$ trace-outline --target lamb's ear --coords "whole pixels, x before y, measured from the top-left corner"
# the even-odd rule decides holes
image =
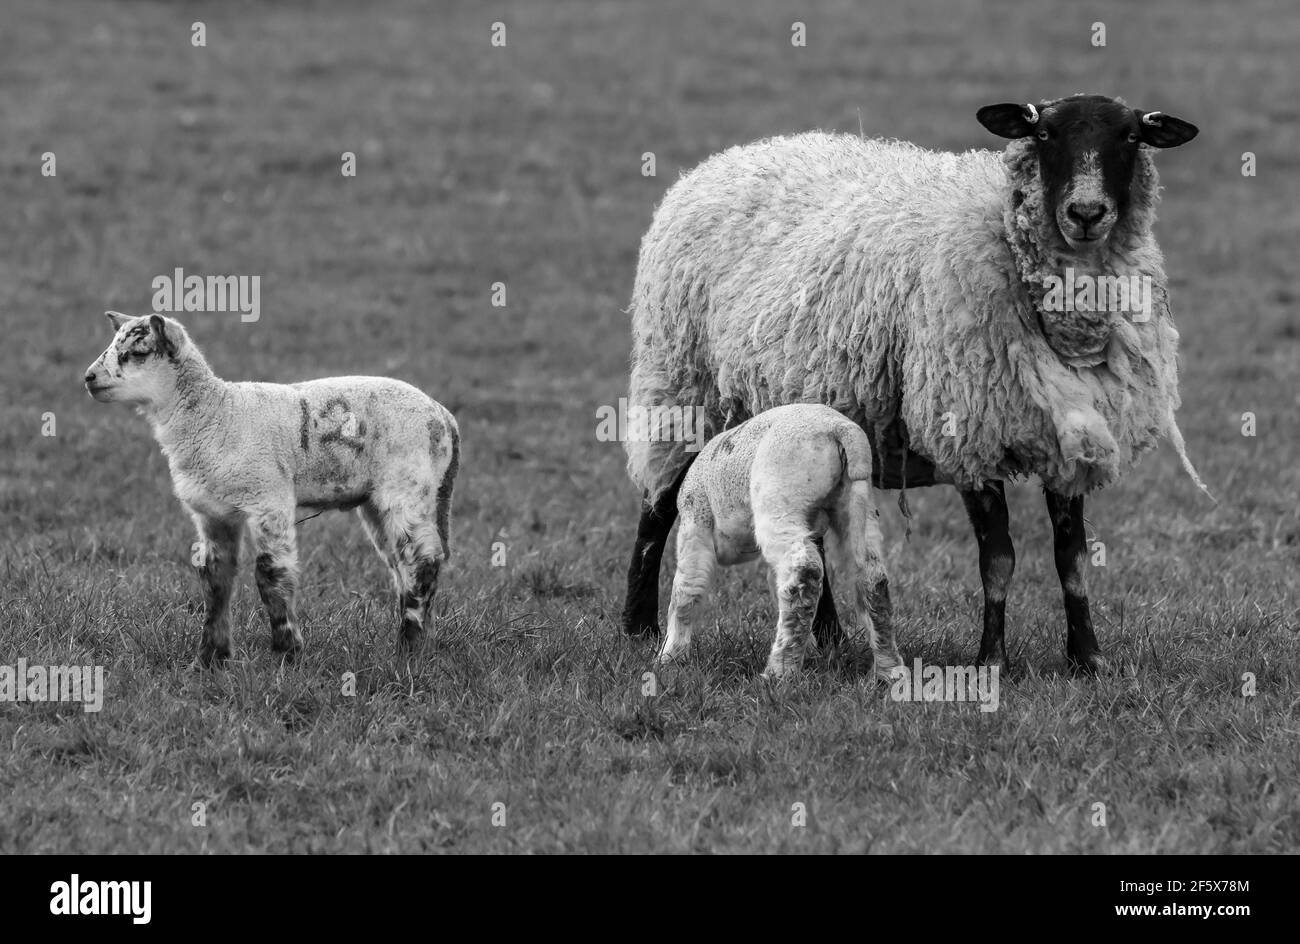
[[[1138,119],[1140,140],[1144,143],[1157,148],[1169,148],[1178,146],[1192,140],[1198,133],[1199,129],[1194,125],[1182,119],[1156,111],[1144,112],[1134,108],[1134,113]]]
[[[123,324],[131,320],[131,317],[115,311],[106,311],[105,315],[110,322],[115,332],[121,328]]]
[[[177,339],[174,330],[170,329],[163,317],[153,313],[150,317],[150,324],[155,345],[159,351],[169,357],[175,356],[177,349]]]
[[[976,114],[977,119],[987,130],[1001,137],[1012,139],[1022,138],[1034,133],[1037,127],[1038,115],[1036,108],[1031,105],[1015,103],[1004,103],[981,107]]]

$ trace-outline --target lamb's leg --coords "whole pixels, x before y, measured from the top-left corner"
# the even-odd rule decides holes
[[[679,528],[677,542],[677,569],[674,578],[670,601],[667,633],[658,659],[662,664],[682,657],[689,650],[695,615],[711,584],[717,565],[712,529],[705,523],[684,519]]]
[[[399,633],[399,648],[410,651],[421,643],[437,589],[442,557],[430,543],[418,534],[405,539],[399,537],[397,544],[397,569],[402,617]]]
[[[980,569],[984,595],[983,632],[978,659],[978,665],[1000,664],[1004,672],[1009,669],[1004,637],[1006,597],[1015,567],[1015,553],[1009,530],[1009,519],[1003,484],[999,480],[987,484],[982,490],[961,492],[979,547]]]
[[[409,651],[422,641],[436,592],[442,562],[448,555],[438,527],[436,511],[428,513],[417,509],[409,512],[399,508],[368,501],[357,508],[359,517],[380,556],[389,567],[398,596],[401,616],[398,641],[400,650]]]
[[[251,538],[257,555],[255,569],[257,587],[270,622],[272,650],[292,656],[303,650],[304,640],[297,624],[294,602],[298,577],[296,534],[292,510],[269,512],[252,517],[249,524]]]
[[[827,531],[826,542],[836,576],[851,580],[858,624],[867,631],[874,660],[874,674],[885,681],[891,680],[891,670],[903,664],[895,642],[888,578],[883,556],[883,540],[869,482],[857,481],[852,484],[847,500],[833,517],[831,530]]]
[[[1072,665],[1086,672],[1104,671],[1108,666],[1093,631],[1086,587],[1086,535],[1083,517],[1084,496],[1070,498],[1045,489],[1045,497],[1054,532],[1055,565],[1062,586],[1067,619],[1067,658]]]
[[[198,655],[199,664],[206,667],[223,664],[229,657],[231,650],[228,609],[238,565],[238,560],[243,524],[239,519],[221,519],[196,516],[195,519],[202,545],[201,563],[198,569],[204,592],[205,606],[205,617]]]
[[[687,469],[683,469],[670,488],[664,491],[652,505],[647,499],[642,502],[635,544],[628,571],[626,597],[622,617],[624,632],[629,635],[645,637],[659,636],[658,615],[658,585],[661,560],[672,527],[677,517],[677,496]]]
[[[813,623],[813,634],[820,650],[829,653],[839,648],[845,640],[845,634],[837,613],[831,585],[831,574],[826,565],[826,552],[822,538],[818,538],[816,542],[823,567],[823,585]]]
[[[811,537],[789,540],[760,535],[759,539],[765,559],[775,574],[779,610],[776,635],[763,675],[768,678],[784,678],[799,673],[808,643],[817,602],[822,592],[824,571],[821,555]]]

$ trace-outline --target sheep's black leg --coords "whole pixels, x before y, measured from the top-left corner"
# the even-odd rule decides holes
[[[628,570],[627,591],[622,618],[624,632],[630,636],[657,637],[660,632],[658,624],[658,588],[661,560],[669,535],[677,517],[677,497],[686,471],[684,468],[670,488],[666,489],[654,504],[643,499],[634,548]]]
[[[1062,586],[1067,620],[1067,660],[1075,667],[1088,672],[1098,672],[1107,667],[1093,630],[1086,588],[1087,547],[1084,520],[1084,496],[1070,498],[1045,489],[1045,497],[1053,528],[1056,569]]]
[[[819,649],[823,652],[839,647],[844,639],[844,632],[837,613],[830,582],[830,573],[827,567],[823,539],[818,537],[815,541],[821,559],[823,574],[822,587],[813,622],[813,634]]]
[[[978,659],[980,665],[1000,664],[1004,672],[1009,668],[1004,639],[1006,595],[1015,568],[1015,553],[1009,530],[1009,519],[1003,484],[995,480],[978,491],[963,490],[961,494],[977,539],[984,596],[983,632]]]

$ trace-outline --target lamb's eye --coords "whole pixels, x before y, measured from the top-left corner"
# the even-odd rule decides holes
[[[1037,138],[1042,141],[1047,141],[1050,136],[1048,131],[1044,129],[1045,130],[1040,130],[1037,134]]]

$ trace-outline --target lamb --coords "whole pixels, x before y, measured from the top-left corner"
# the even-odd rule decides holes
[[[798,672],[811,638],[812,619],[823,590],[824,565],[820,541],[835,580],[852,588],[858,621],[868,632],[878,677],[885,678],[902,662],[894,642],[887,575],[883,562],[882,539],[871,489],[871,444],[862,429],[829,406],[798,404],[774,408],[716,436],[704,447],[685,475],[676,500],[681,520],[677,536],[677,569],[673,584],[666,638],[658,660],[665,663],[681,657],[689,649],[694,615],[710,585],[716,566],[742,563],[762,556],[767,563],[771,591],[779,610],[776,634],[764,676],[783,679]]]
[[[116,333],[111,344],[88,369],[84,384],[95,401],[131,403],[148,419],[170,467],[175,494],[193,517],[200,538],[196,560],[205,593],[206,613],[197,661],[204,666],[221,665],[231,652],[228,610],[242,537],[246,530],[256,553],[256,585],[270,620],[272,649],[292,657],[304,647],[294,607],[298,571],[294,509],[356,509],[367,533],[391,571],[401,601],[399,647],[407,652],[421,641],[437,587],[441,566],[450,556],[451,495],[459,465],[459,428],[451,413],[416,388],[397,380],[374,377],[339,377],[289,384],[230,382],[217,378],[179,321],[157,315],[134,317],[107,312]]]
[[[898,489],[950,482],[960,490],[978,540],[985,607],[979,662],[1007,664],[1004,636],[1005,598],[1015,564],[1002,481],[1032,475],[1041,477],[1054,528],[1056,560],[1067,612],[1067,657],[1086,672],[1107,668],[1091,625],[1085,585],[1084,495],[1114,481],[1166,436],[1198,486],[1177,425],[1177,342],[1161,253],[1152,233],[1159,188],[1152,152],[1191,141],[1198,129],[1175,116],[1129,108],[1117,99],[1083,94],[1036,105],[1002,104],[981,108],[976,117],[989,131],[1011,140],[1003,152],[939,153],[903,143],[816,132],[766,140],[711,157],[668,190],[642,243],[632,301],[633,350],[629,405],[645,408],[680,406],[704,411],[705,438],[767,408],[786,403],[819,402],[834,407],[872,434],[875,484]],[[657,430],[626,444],[629,474],[644,495],[622,622],[628,634],[657,634],[657,577],[681,482],[693,456],[683,443]],[[1149,314],[1078,298],[1063,306],[1052,296],[1065,276],[1088,285],[1131,276],[1148,289]],[[840,632],[829,592],[818,605],[818,638]]]

